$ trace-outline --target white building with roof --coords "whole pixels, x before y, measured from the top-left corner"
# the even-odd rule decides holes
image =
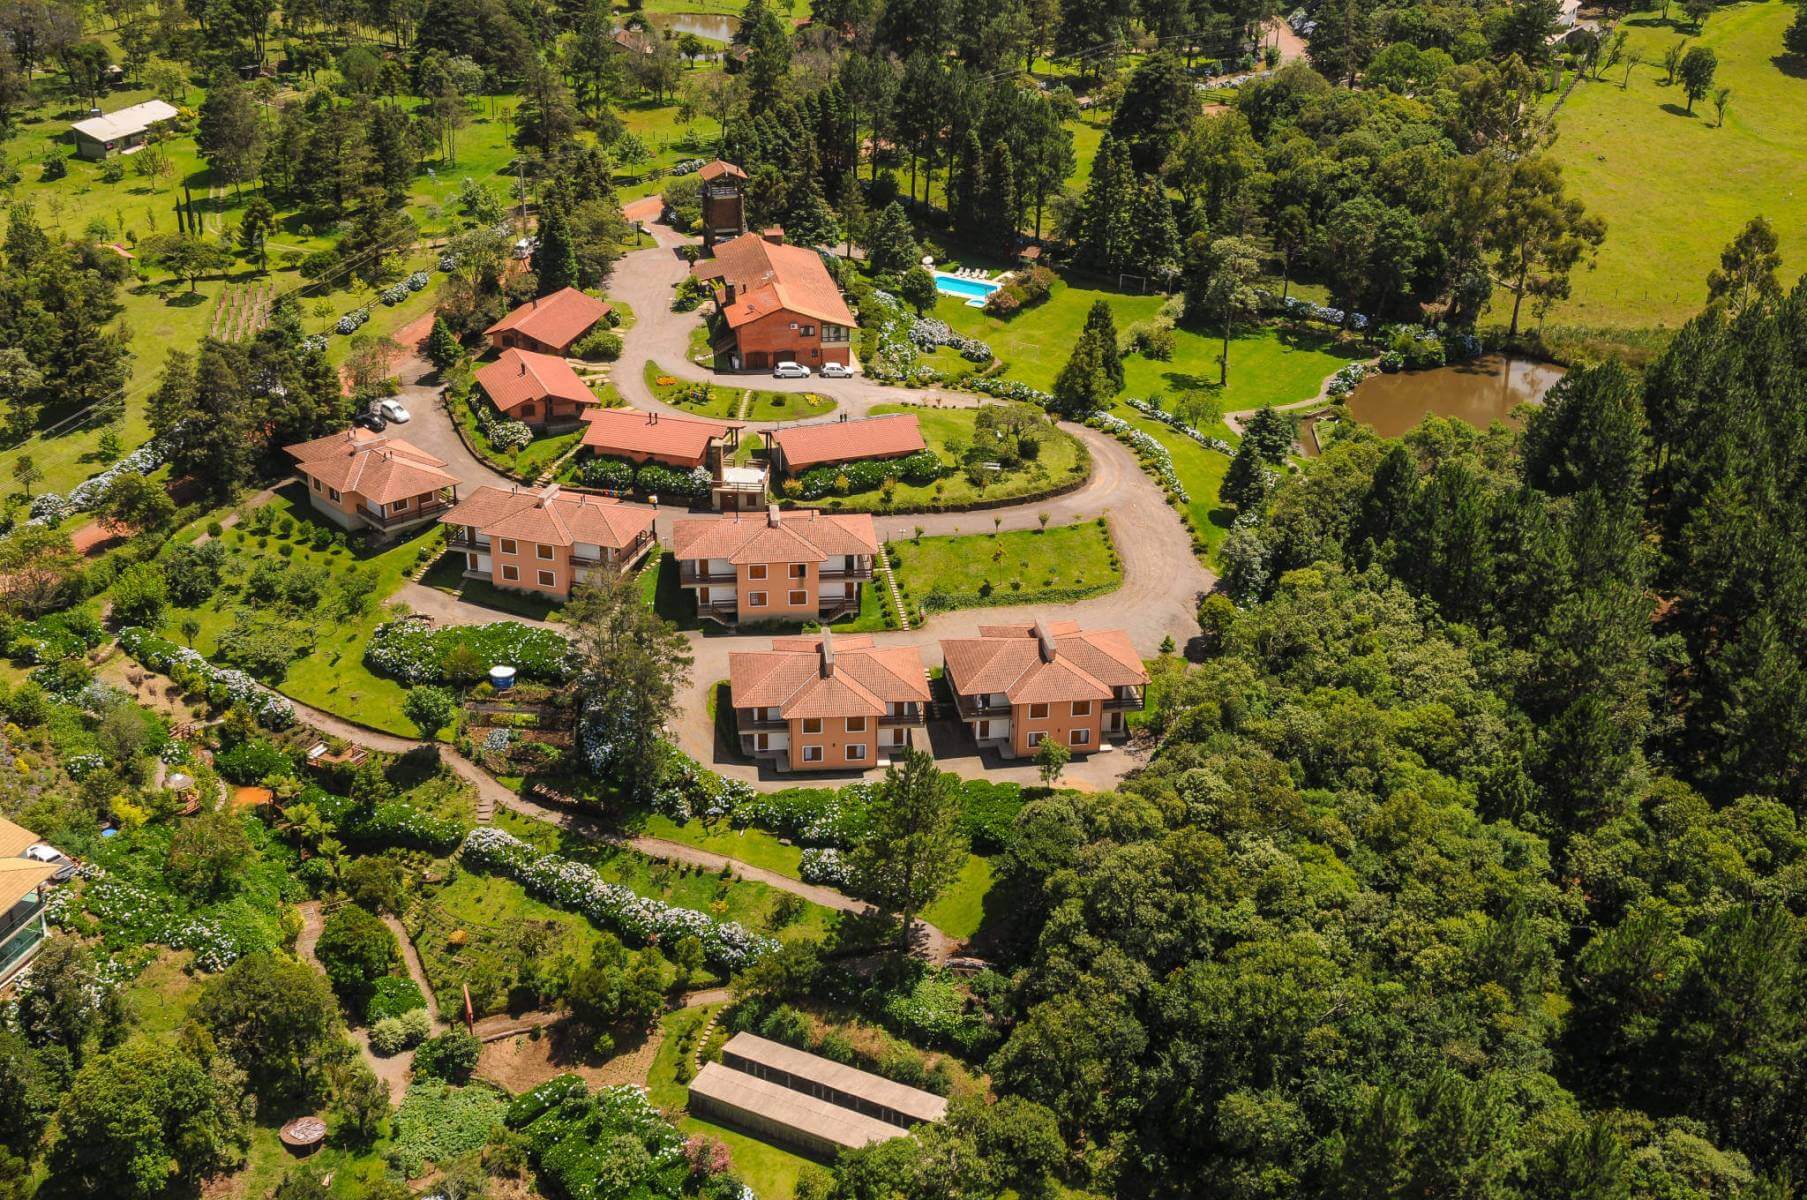
[[[91,160],[100,160],[115,152],[125,154],[133,153],[144,145],[146,133],[156,124],[176,118],[180,114],[175,107],[160,99],[153,99],[107,114],[91,116],[72,125],[72,134],[78,156]]]

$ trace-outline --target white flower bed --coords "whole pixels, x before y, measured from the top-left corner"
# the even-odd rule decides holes
[[[1177,416],[1163,410],[1154,402],[1125,397],[1125,402],[1140,413],[1171,428],[1206,448],[1227,455],[1233,455],[1235,448],[1222,439],[1211,437],[1184,422]]]
[[[1367,330],[1370,323],[1369,316],[1359,313],[1348,313],[1342,309],[1313,303],[1296,296],[1289,296],[1282,300],[1269,291],[1257,289],[1257,293],[1264,302],[1272,307],[1276,307],[1295,318],[1313,320],[1342,327],[1347,319],[1348,327],[1357,331]]]
[[[969,361],[980,364],[990,363],[994,356],[989,345],[980,340],[964,336],[952,330],[946,323],[934,318],[918,317],[911,322],[908,334],[911,343],[923,353],[931,353],[940,346],[951,347]]]
[[[553,854],[541,854],[527,843],[497,828],[483,826],[468,833],[459,855],[467,867],[495,872],[521,883],[533,895],[556,906],[584,915],[594,923],[649,943],[670,943],[690,934],[698,937],[709,961],[728,971],[743,969],[777,948],[776,940],[753,933],[735,922],[717,921],[705,914],[639,895],[623,885],[606,882],[594,868]]]
[[[1189,503],[1189,495],[1179,480],[1171,456],[1164,446],[1150,435],[1113,414],[1099,413],[1089,419],[1087,424],[1110,434],[1131,447],[1166,490],[1182,504]]]
[[[244,955],[271,948],[246,939],[242,930],[233,930],[215,918],[178,915],[171,907],[168,898],[110,877],[94,869],[95,879],[81,896],[85,907],[103,926],[132,931],[138,939],[195,951],[195,965],[206,972],[220,972]],[[61,924],[75,905],[74,894],[65,887],[54,895],[70,897],[53,909],[47,909],[47,918]]]
[[[283,729],[293,724],[295,717],[293,706],[286,700],[270,692],[242,671],[216,666],[195,650],[158,637],[142,627],[132,626],[121,630],[118,641],[127,654],[142,665],[161,674],[170,674],[175,667],[182,666],[203,680],[208,687],[216,685],[223,687],[230,701],[242,705],[265,726],[272,729]]]
[[[851,883],[851,874],[840,850],[833,848],[811,848],[804,851],[801,858],[800,875],[805,882],[845,890]]]
[[[90,511],[102,499],[115,480],[125,474],[147,475],[167,461],[169,447],[165,439],[158,438],[148,442],[129,453],[105,470],[86,479],[66,495],[48,492],[35,497],[30,506],[30,522],[36,524],[54,523],[74,513]]]
[[[411,273],[403,282],[410,292],[418,292],[426,287],[430,278],[428,272],[422,270]]]
[[[1054,401],[1053,395],[1011,379],[991,377],[982,377],[969,380],[971,387],[982,394],[1015,401],[1035,404],[1045,408],[1051,407]]]
[[[518,451],[528,445],[533,439],[532,429],[523,422],[515,420],[502,420],[494,423],[488,430],[488,436],[493,446],[500,450],[510,452]]]
[[[1367,363],[1350,363],[1334,373],[1326,386],[1326,394],[1333,399],[1340,399],[1350,394],[1354,389],[1373,369]]]

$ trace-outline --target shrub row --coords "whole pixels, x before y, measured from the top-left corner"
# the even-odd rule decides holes
[[[571,645],[560,634],[513,621],[500,621],[482,625],[434,628],[416,620],[401,620],[380,625],[372,635],[363,659],[371,669],[409,683],[464,682],[481,678],[497,664],[515,666],[519,677],[561,683],[572,671]]]
[[[820,466],[805,471],[799,478],[803,499],[815,499],[830,495],[846,495],[878,489],[889,479],[900,479],[914,486],[928,486],[950,471],[935,452],[925,449],[901,458],[858,461]]]

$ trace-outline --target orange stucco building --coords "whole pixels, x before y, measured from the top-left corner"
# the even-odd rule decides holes
[[[696,592],[698,615],[726,624],[769,621],[794,622],[829,620],[860,608],[861,588],[872,579],[874,558],[880,547],[871,514],[826,514],[813,510],[780,511],[774,504],[765,514],[733,512],[718,517],[678,520],[672,528],[673,555],[679,560],[679,584]]]
[[[1122,630],[1081,631],[1075,622],[1038,622],[1031,626],[981,626],[979,637],[942,640],[946,677],[960,717],[981,747],[995,748],[1007,757],[1033,756],[1050,737],[1076,755],[1097,751],[1107,739],[1126,735],[1125,713],[1142,708],[1148,676],[1139,656]]]
[[[482,487],[440,518],[449,528],[447,544],[452,552],[463,556],[465,576],[486,580],[498,588],[539,594],[557,600],[568,599],[574,587],[600,572],[624,570],[647,553],[653,542],[653,512],[604,497],[564,493],[554,484],[544,489]]]
[[[911,647],[876,648],[870,635],[835,635],[825,630],[821,635],[774,639],[769,650],[729,654],[731,700],[742,753],[773,761],[779,770],[805,771],[865,770],[911,746],[911,730],[923,724],[931,695],[919,649]]]
[[[852,333],[857,323],[820,256],[811,248],[783,245],[781,231],[772,230],[765,234],[749,233],[715,245],[713,258],[698,262],[692,270],[697,278],[713,283],[721,322],[714,347],[717,355],[727,355],[735,369],[760,370],[791,360],[815,369],[830,362],[851,366]]]
[[[368,529],[382,537],[393,536],[437,517],[455,503],[458,480],[444,470],[448,464],[402,439],[353,426],[342,432],[284,448],[297,461],[296,471],[306,483],[312,507],[346,530]]]

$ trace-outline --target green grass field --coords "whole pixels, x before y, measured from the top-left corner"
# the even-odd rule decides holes
[[[831,397],[816,393],[788,393],[717,384],[709,385],[706,400],[694,401],[690,398],[695,385],[665,372],[658,364],[648,362],[644,368],[644,381],[655,396],[689,414],[716,420],[741,420],[764,423],[781,422],[821,417],[833,412],[838,405]]]
[[[399,682],[372,673],[363,663],[364,648],[377,625],[388,619],[383,602],[398,589],[425,545],[437,545],[441,536],[435,525],[374,555],[342,547],[315,550],[303,536],[325,521],[316,517],[297,485],[290,485],[269,502],[276,512],[294,517],[300,531],[290,539],[254,534],[238,526],[225,530],[221,537],[228,550],[254,557],[277,556],[286,548],[285,562],[321,564],[333,575],[359,564],[377,573],[372,607],[365,615],[344,620],[321,621],[315,626],[316,642],[312,652],[290,664],[285,678],[274,687],[299,702],[386,732],[412,737],[417,731],[403,718],[401,706],[406,690]],[[238,597],[223,591],[196,608],[169,608],[160,631],[171,639],[183,640],[183,621],[191,618],[200,626],[191,646],[211,657],[232,623]],[[175,536],[170,545],[193,541],[206,527],[203,519]]]
[[[935,607],[932,598],[938,595],[990,604],[1024,604],[1052,600],[1070,601],[1115,590],[1122,585],[1121,565],[1102,517],[1096,521],[1032,530],[961,536],[943,536],[893,540],[886,545],[897,558],[896,574],[908,605]]]
[[[1229,457],[1206,448],[1159,422],[1148,419],[1126,405],[1117,403],[1112,412],[1160,442],[1173,460],[1175,472],[1188,495],[1185,517],[1194,534],[1205,542],[1209,552],[1213,553],[1227,533],[1232,514],[1218,501],[1218,492],[1229,463]],[[1228,432],[1220,425],[1217,432],[1221,435]]]
[[[1125,394],[1142,397],[1198,390],[1214,393],[1226,412],[1305,400],[1317,393],[1325,378],[1361,352],[1355,346],[1341,344],[1332,333],[1263,326],[1236,337],[1231,342],[1228,386],[1218,387],[1220,338],[1178,329],[1173,360],[1165,362],[1132,356],[1125,359]],[[1155,318],[1165,299],[1159,295],[1133,295],[1058,282],[1048,300],[1005,320],[989,316],[955,298],[940,297],[934,314],[957,331],[984,340],[1007,366],[1006,375],[1043,390],[1050,390],[1080,333],[1092,303],[1100,298],[1110,303],[1119,336],[1132,324]]]
[[[1606,239],[1594,268],[1575,272],[1571,298],[1552,311],[1550,323],[1637,328],[1680,324],[1696,312],[1705,300],[1705,279],[1722,249],[1753,216],[1764,215],[1780,235],[1786,283],[1807,266],[1807,188],[1803,188],[1801,148],[1807,141],[1807,63],[1782,59],[1782,34],[1795,15],[1794,5],[1771,0],[1715,8],[1699,38],[1661,21],[1655,13],[1634,13],[1622,23],[1630,35],[1628,49],[1642,52],[1645,62],[1631,70],[1629,86],[1621,91],[1624,65],[1577,86],[1556,118],[1559,137],[1551,152],[1563,166],[1569,190],[1606,223]],[[1663,53],[1682,36],[1713,49],[1719,61],[1715,84],[1732,88],[1723,128],[1717,128],[1711,100],[1698,101],[1689,117],[1681,86],[1664,87]],[[1494,312],[1501,316],[1509,297],[1496,296]]]

